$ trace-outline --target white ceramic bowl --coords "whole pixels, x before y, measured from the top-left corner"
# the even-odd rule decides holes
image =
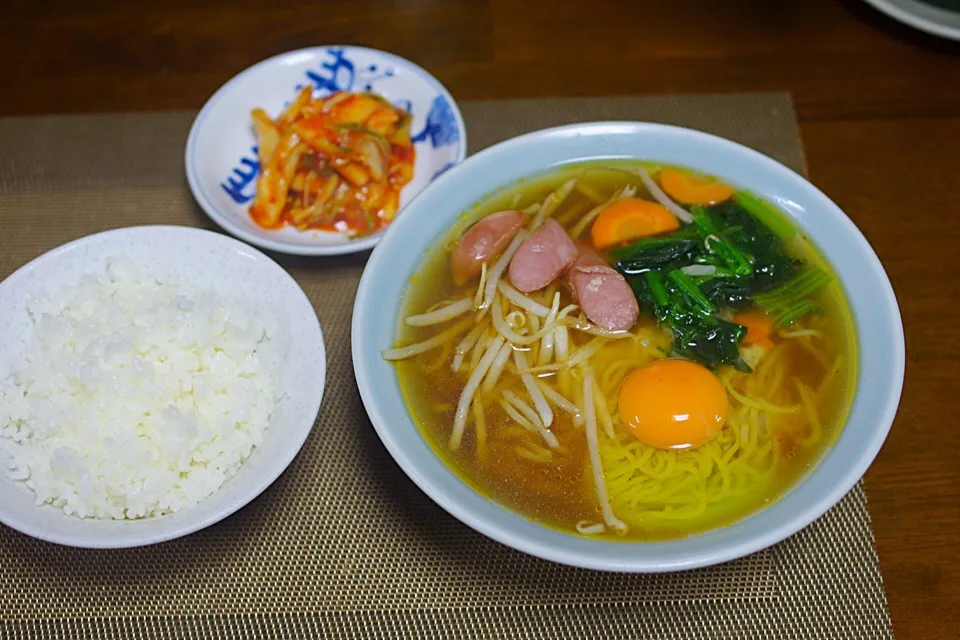
[[[325,96],[335,91],[374,91],[409,111],[413,117],[411,130],[416,156],[414,179],[401,192],[401,208],[434,179],[465,158],[467,141],[465,126],[457,104],[447,90],[423,68],[395,55],[363,47],[345,46],[325,46],[294,51],[275,56],[250,67],[227,82],[208,100],[191,127],[185,153],[186,176],[192,193],[203,210],[223,229],[248,242],[278,252],[303,255],[335,255],[370,249],[378,242],[383,232],[352,240],[339,233],[298,230],[292,227],[267,231],[254,223],[248,214],[259,166],[255,150],[257,141],[252,129],[250,111],[260,106],[272,117],[278,115],[304,85],[314,85],[316,96]]]
[[[312,429],[321,403],[325,379],[325,350],[317,315],[302,289],[280,266],[255,249],[221,234],[183,227],[152,226],[120,229],[89,236],[59,247],[30,262],[0,284],[0,378],[6,377],[17,357],[28,346],[33,324],[26,310],[26,299],[40,292],[69,285],[86,272],[102,269],[108,260],[119,258],[137,264],[146,264],[204,289],[215,290],[227,299],[241,301],[266,312],[278,322],[279,354],[283,364],[277,386],[285,392],[273,413],[265,438],[241,467],[219,490],[193,507],[173,514],[133,521],[81,520],[51,506],[35,506],[32,491],[7,477],[6,470],[0,470],[0,522],[26,534],[55,543],[86,548],[119,548],[150,544],[183,536],[215,523],[238,510],[266,489],[292,461]]]
[[[917,29],[939,37],[960,41],[960,5],[954,10],[949,9],[950,3],[940,3],[944,6],[918,0],[867,0],[865,1],[895,20]]]
[[[852,488],[876,456],[893,421],[901,391],[904,366],[904,339],[897,301],[878,258],[855,226],[833,202],[800,176],[767,157],[735,143],[700,132],[657,124],[613,122],[576,125],[541,131],[509,140],[469,158],[423,192],[386,234],[371,256],[359,286],[352,324],[353,360],[360,393],[373,425],[392,456],[421,489],[450,513],[481,533],[524,552],[569,565],[610,571],[655,572],[688,569],[727,561],[767,547],[791,535],[824,513]],[[425,255],[456,221],[458,214],[487,194],[520,178],[542,173],[560,165],[604,158],[636,158],[692,167],[748,189],[780,205],[827,256],[843,285],[856,321],[859,359],[856,396],[850,417],[839,438],[813,471],[777,502],[738,523],[684,539],[647,543],[605,542],[549,529],[518,515],[475,492],[437,457],[409,416],[393,365],[383,360],[380,351],[394,345],[400,306],[411,277]]]

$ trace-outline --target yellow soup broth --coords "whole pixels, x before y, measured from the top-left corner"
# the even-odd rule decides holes
[[[536,421],[536,404],[511,357],[492,388],[479,387],[457,447],[450,446],[456,409],[468,379],[497,332],[490,330],[460,357],[462,365],[454,372],[457,348],[472,329],[475,310],[435,326],[411,327],[400,321],[397,345],[419,343],[460,325],[442,345],[396,362],[399,379],[412,416],[439,456],[476,490],[530,519],[564,531],[620,540],[662,540],[695,534],[739,520],[783,496],[823,455],[843,426],[853,390],[856,364],[854,327],[838,283],[834,281],[811,296],[820,309],[776,330],[772,348],[766,349],[749,373],[724,364],[712,369],[727,390],[728,414],[720,433],[704,445],[683,449],[658,449],[636,439],[618,415],[618,396],[628,374],[648,364],[671,356],[671,333],[641,308],[640,318],[626,337],[607,338],[570,328],[567,335],[569,357],[590,353],[583,363],[565,367],[540,353],[547,348],[543,340],[519,347],[546,399],[559,396],[580,412],[573,413],[552,402],[554,447],[530,424]],[[635,172],[638,163],[576,165],[505,188],[474,206],[424,260],[407,290],[401,317],[424,313],[477,294],[478,280],[455,286],[450,271],[450,252],[471,223],[494,212],[509,209],[536,211],[536,205],[568,190],[551,215],[572,235],[589,239],[589,215],[628,186],[641,198],[652,198]],[[594,406],[603,482],[611,509],[626,529],[607,528],[592,473],[584,422],[584,380],[587,371],[595,382]],[[829,267],[801,232],[784,242],[790,255],[830,272]],[[576,303],[560,280],[527,297],[549,308],[559,293],[559,310]],[[542,319],[515,309],[504,316],[517,331],[532,336]],[[654,176],[661,166],[643,165]],[[577,322],[575,308],[566,321]]]

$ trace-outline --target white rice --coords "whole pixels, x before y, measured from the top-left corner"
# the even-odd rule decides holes
[[[32,490],[38,504],[49,504],[80,518],[133,519],[172,513],[190,507],[217,490],[262,441],[276,399],[274,359],[269,355],[276,342],[272,325],[242,305],[169,278],[138,270],[134,265],[110,263],[101,273],[83,276],[76,285],[27,302],[35,334],[7,379],[0,379],[0,468]]]

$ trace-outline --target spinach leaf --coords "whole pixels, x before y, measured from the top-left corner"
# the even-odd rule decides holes
[[[739,352],[739,346],[746,332],[746,328],[713,315],[714,308],[692,280],[680,271],[672,271],[666,274],[657,270],[648,272],[642,277],[633,277],[630,281],[642,308],[652,310],[659,323],[670,329],[673,335],[673,350],[675,354],[711,366],[730,364],[740,370],[750,371]]]
[[[791,224],[773,207],[764,201],[748,193],[740,191],[734,195],[733,200],[740,207],[779,238],[785,240],[792,238],[795,234],[795,230]]]
[[[708,208],[709,219],[719,230],[718,235],[742,252],[750,256],[753,268],[749,281],[751,294],[755,294],[773,289],[793,277],[801,263],[789,254],[778,236],[759,220],[735,203],[729,201]]]
[[[657,317],[656,308],[656,301],[652,292],[649,287],[643,273],[638,275],[627,275],[625,277],[633,292],[636,298],[641,311],[652,316]]]
[[[677,354],[710,366],[721,364],[729,364],[741,371],[750,372],[751,368],[741,359],[739,347],[747,328],[714,316],[699,314],[682,314],[676,316],[670,324],[673,334],[673,349]]]
[[[689,227],[665,236],[645,238],[621,249],[614,250],[611,254],[617,260],[616,267],[623,275],[641,274],[652,269],[671,267],[677,265],[690,264],[699,252],[700,241],[695,229]]]
[[[744,310],[750,306],[752,298],[749,279],[743,278],[728,278],[716,277],[707,279],[699,284],[701,291],[712,303],[721,308],[728,307],[736,311]]]
[[[778,325],[785,326],[789,324],[799,317],[819,310],[819,307],[808,298],[832,281],[832,276],[825,271],[815,266],[810,266],[800,271],[797,275],[785,283],[770,291],[757,295],[755,301],[768,313],[773,316]]]
[[[730,270],[737,275],[746,277],[754,273],[750,258],[734,244],[720,235],[721,226],[712,220],[704,207],[698,205],[691,208],[691,212],[694,217],[694,223],[703,241],[703,247],[706,252],[715,256]]]

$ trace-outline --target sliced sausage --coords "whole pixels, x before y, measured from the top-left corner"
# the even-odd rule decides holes
[[[579,245],[580,254],[568,271],[566,276],[575,298],[589,320],[601,328],[613,331],[629,330],[636,323],[639,313],[639,308],[633,292],[623,276],[612,268],[590,248]]]
[[[458,284],[463,284],[481,273],[483,263],[488,262],[488,269],[492,266],[491,262],[504,251],[516,234],[527,222],[526,215],[518,211],[502,211],[485,217],[472,226],[461,238],[452,255],[451,266],[454,281]]]
[[[523,293],[531,292],[545,287],[561,276],[577,257],[577,248],[561,225],[552,219],[548,219],[542,226],[523,242],[511,262],[509,269],[509,278],[514,287]]]

